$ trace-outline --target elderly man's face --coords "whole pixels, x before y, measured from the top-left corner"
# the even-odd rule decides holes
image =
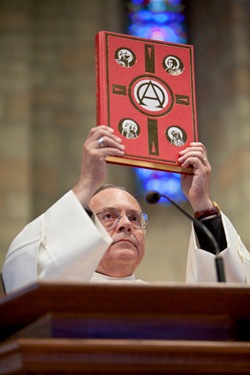
[[[97,269],[98,272],[115,277],[124,277],[132,274],[143,258],[145,250],[145,245],[144,228],[135,228],[128,219],[125,214],[131,210],[142,211],[136,199],[124,190],[113,188],[109,188],[101,191],[92,198],[89,205],[93,212],[98,213],[104,209],[104,208],[111,207],[115,208],[121,212],[121,218],[116,226],[108,231],[109,235],[113,238],[113,242],[104,255]]]

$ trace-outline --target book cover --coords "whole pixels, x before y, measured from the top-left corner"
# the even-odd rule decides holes
[[[194,51],[191,45],[176,44],[104,31],[100,31],[96,36],[96,60],[97,112],[97,125],[103,124],[113,128],[116,135],[121,137],[126,148],[124,157],[107,157],[107,162],[139,167],[183,173],[192,173],[192,168],[182,168],[178,162],[178,154],[180,150],[187,147],[191,142],[198,141],[196,111],[194,65]]]

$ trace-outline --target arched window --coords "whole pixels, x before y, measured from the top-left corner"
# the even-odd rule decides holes
[[[127,2],[128,25],[127,34],[141,37],[183,44],[187,42],[187,35],[185,19],[185,9],[184,2],[180,0],[131,0]],[[166,195],[179,202],[186,199],[180,187],[180,175],[176,173],[159,171],[140,168],[134,168],[136,183],[136,188],[138,193],[143,194],[150,190],[157,190]],[[168,204],[168,202],[164,200],[164,204]]]

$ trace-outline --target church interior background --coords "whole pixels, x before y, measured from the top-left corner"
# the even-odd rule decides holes
[[[0,270],[10,243],[17,233],[30,221],[43,212],[74,185],[77,179],[80,167],[81,147],[88,132],[96,123],[94,37],[99,30],[125,33],[127,25],[127,13],[126,0],[93,0],[89,1],[75,0],[0,0],[0,169]],[[229,216],[246,245],[250,250],[250,104],[250,68],[249,36],[250,20],[250,2],[246,0],[185,0],[185,11],[187,19],[188,43],[194,45],[197,107],[199,139],[205,144],[212,167],[211,190],[212,198],[218,202],[222,210]],[[181,282],[185,280],[185,264],[191,224],[174,207],[161,205],[150,206],[145,202],[143,194],[137,194],[145,212],[150,216],[150,223],[147,228],[146,256],[137,273],[137,277],[150,282],[158,281]],[[107,181],[125,186],[132,193],[136,193],[136,180],[132,168],[109,165]],[[181,205],[191,213],[190,205],[184,201]]]

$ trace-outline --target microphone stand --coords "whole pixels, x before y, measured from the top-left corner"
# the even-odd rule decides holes
[[[220,250],[217,242],[215,238],[209,229],[201,222],[194,218],[190,215],[180,206],[173,200],[169,197],[166,195],[161,194],[156,191],[152,191],[146,194],[146,201],[151,204],[157,203],[162,196],[166,199],[180,211],[193,222],[196,226],[200,228],[203,233],[208,237],[211,243],[212,243],[215,250],[215,262],[217,278],[218,282],[226,282],[224,268],[223,260],[221,256],[220,255]]]

